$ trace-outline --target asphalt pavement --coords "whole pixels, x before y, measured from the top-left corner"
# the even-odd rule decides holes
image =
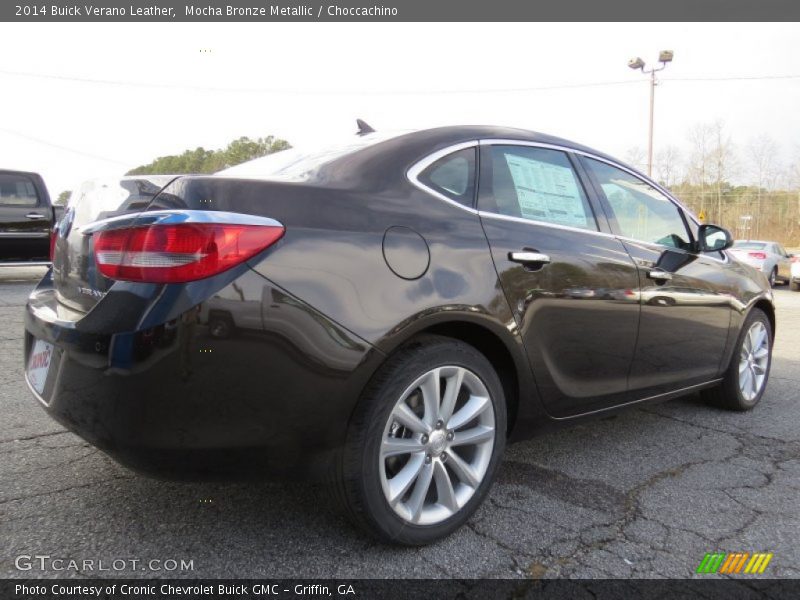
[[[776,291],[778,329],[771,379],[761,404],[749,413],[728,413],[705,405],[695,396],[644,407],[511,446],[489,499],[462,530],[431,547],[408,549],[385,546],[361,535],[329,507],[322,489],[310,484],[260,483],[235,484],[162,482],[131,473],[50,419],[30,394],[22,378],[23,305],[42,269],[8,269],[0,273],[0,577],[172,576],[177,577],[533,577],[691,577],[707,552],[773,552],[765,577],[800,577],[800,349],[800,295],[780,286]]]

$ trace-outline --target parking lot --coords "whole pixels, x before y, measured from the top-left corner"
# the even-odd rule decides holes
[[[777,287],[778,327],[771,378],[762,403],[750,414],[729,413],[705,406],[696,396],[631,411],[509,447],[498,481],[486,503],[460,532],[433,546],[415,550],[386,547],[360,535],[326,505],[324,493],[314,485],[271,483],[166,483],[133,474],[52,421],[32,397],[23,382],[21,364],[24,301],[42,270],[5,270],[0,277],[0,577],[143,575],[202,577],[690,577],[706,552],[774,552],[765,576],[800,578],[800,293]],[[123,569],[102,572],[41,570],[19,571],[14,563],[17,556],[38,554],[70,560],[128,561]],[[147,570],[130,559],[168,561],[191,561],[191,569],[168,572]]]

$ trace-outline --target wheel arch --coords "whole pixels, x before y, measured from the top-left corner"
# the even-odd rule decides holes
[[[763,311],[767,316],[769,320],[773,338],[774,339],[776,331],[776,318],[774,304],[765,298],[761,298],[754,303],[750,310],[757,308]]]
[[[522,401],[526,398],[533,398],[534,388],[527,361],[527,357],[519,339],[499,325],[462,316],[457,318],[442,319],[434,317],[409,329],[404,335],[394,338],[391,346],[381,345],[381,350],[386,353],[387,359],[398,349],[425,335],[434,335],[451,338],[470,345],[486,357],[497,373],[502,385],[506,400],[507,412],[507,432],[510,437],[518,420]]]

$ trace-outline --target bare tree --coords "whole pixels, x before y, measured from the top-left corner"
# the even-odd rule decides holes
[[[658,181],[667,188],[669,188],[680,181],[681,161],[681,157],[679,149],[673,145],[669,145],[659,150],[656,155],[655,160],[655,167]]]
[[[687,177],[690,182],[700,187],[700,199],[699,206],[701,211],[705,210],[706,206],[706,187],[708,179],[712,141],[712,129],[710,125],[706,124],[696,124],[689,132],[688,136],[692,147],[690,158],[687,170]]]
[[[747,156],[749,160],[749,175],[754,186],[767,190],[773,189],[780,173],[779,158],[778,160],[779,149],[774,140],[768,135],[760,135],[749,140],[747,150]]]
[[[756,189],[755,194],[755,205],[750,212],[754,215],[755,235],[758,238],[762,217],[762,196],[764,192],[774,189],[780,172],[778,164],[778,147],[774,140],[767,135],[763,134],[749,140],[747,151],[750,176],[753,185]]]
[[[723,222],[723,184],[727,182],[736,166],[736,156],[734,146],[730,137],[725,130],[724,123],[719,120],[710,125],[712,137],[712,144],[710,148],[710,173],[715,193],[717,206],[716,217],[717,222]]]
[[[639,146],[633,146],[627,150],[625,157],[625,161],[632,166],[642,171],[646,171],[647,161],[647,155],[645,150]]]

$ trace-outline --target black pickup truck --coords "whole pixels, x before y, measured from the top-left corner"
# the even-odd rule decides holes
[[[64,207],[52,205],[46,186],[41,176],[35,173],[5,170],[0,170],[0,266],[37,264],[50,262],[50,236],[55,224],[62,215]]]

